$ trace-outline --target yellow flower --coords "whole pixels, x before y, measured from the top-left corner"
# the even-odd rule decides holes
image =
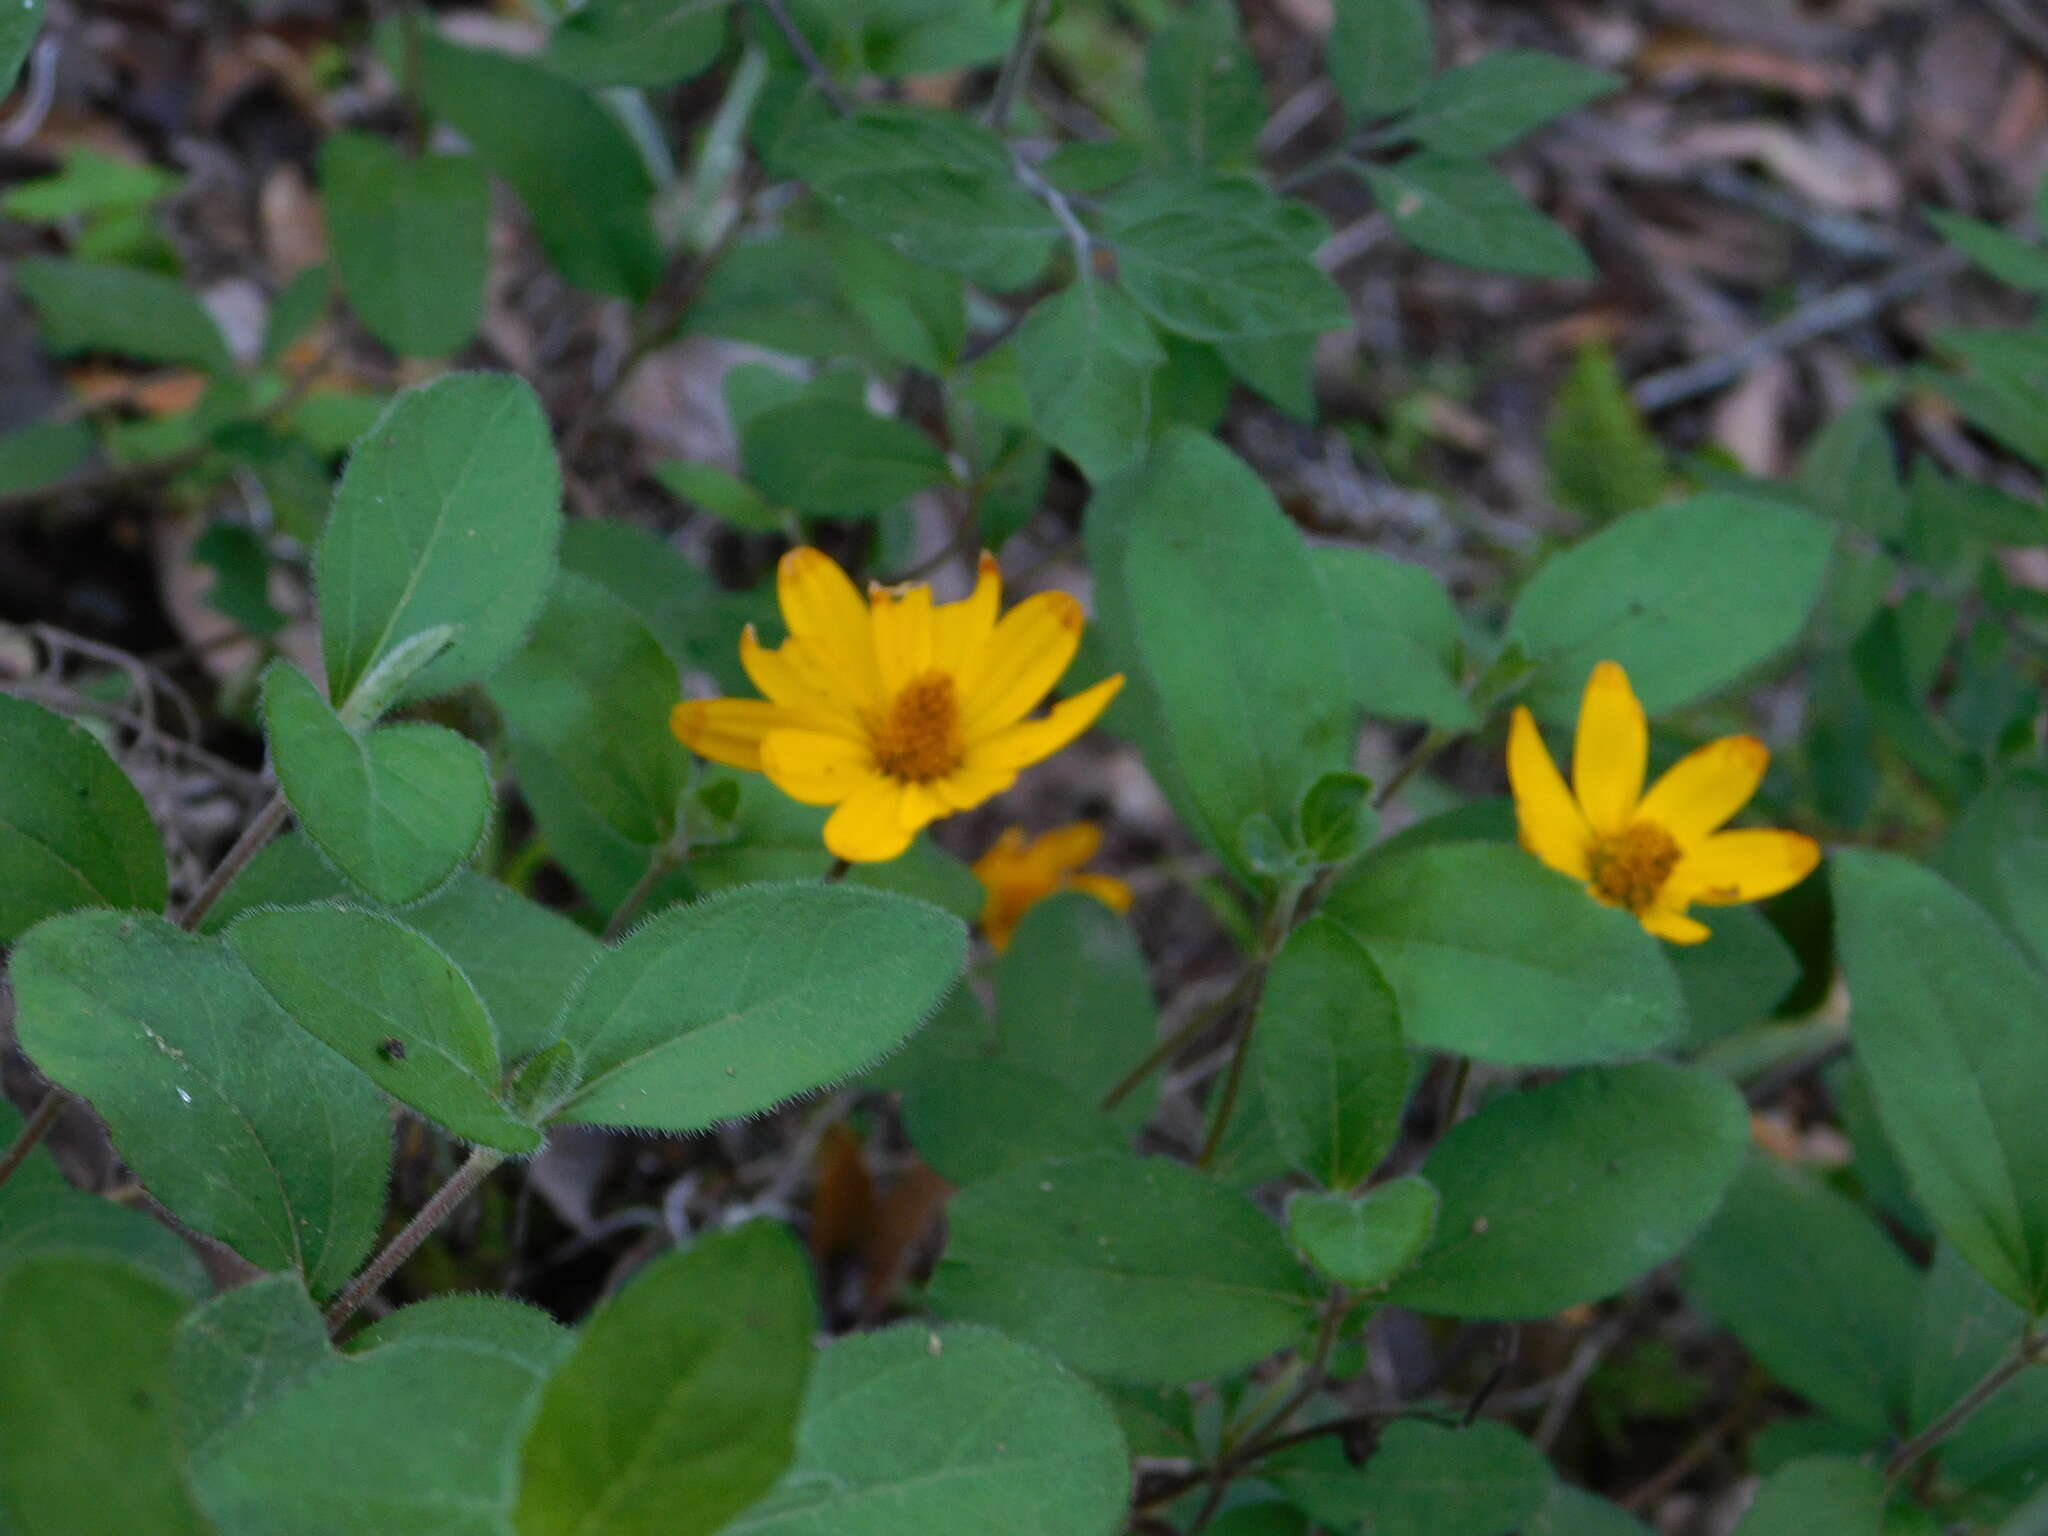
[[[1020,920],[1033,905],[1062,890],[1083,891],[1118,913],[1128,910],[1134,897],[1128,884],[1111,876],[1082,872],[1080,868],[1095,856],[1101,845],[1101,831],[1093,824],[1082,822],[1055,828],[1026,843],[1022,829],[1009,827],[973,866],[973,873],[987,892],[980,924],[996,951],[1005,951]]]
[[[1573,755],[1573,787],[1568,789],[1526,708],[1515,709],[1508,750],[1508,766],[1523,846],[1551,868],[1581,881],[1600,902],[1632,912],[1649,932],[1679,944],[1697,944],[1711,935],[1708,927],[1685,914],[1689,905],[1733,905],[1772,896],[1805,879],[1821,858],[1818,843],[1802,834],[1780,830],[1718,830],[1753,797],[1768,764],[1769,750],[1753,736],[1732,736],[1712,742],[1685,756],[1645,792],[1647,719],[1621,665],[1605,660],[1593,669],[1582,700]]]
[[[962,601],[935,605],[929,585],[871,586],[865,602],[841,568],[816,549],[798,548],[782,557],[777,594],[790,639],[774,650],[761,646],[750,625],[740,640],[741,663],[766,698],[684,701],[673,710],[671,727],[684,744],[703,757],[764,774],[785,793],[805,804],[837,806],[823,832],[829,851],[853,863],[892,860],[932,821],[978,804],[1010,787],[1018,771],[1063,749],[1095,721],[1122,685],[1121,675],[1105,679],[1034,720],[1025,718],[1044,700],[1076,654],[1084,622],[1080,603],[1062,591],[1033,595],[998,620],[1000,580],[994,557],[983,554],[974,591]]]

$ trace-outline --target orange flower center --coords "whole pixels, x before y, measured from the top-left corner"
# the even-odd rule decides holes
[[[959,767],[965,755],[960,735],[960,710],[953,680],[947,672],[933,669],[910,680],[897,695],[872,733],[872,748],[877,768],[886,776],[900,781],[923,783],[945,777]]]
[[[1682,854],[1680,847],[1663,827],[1640,821],[1597,841],[1589,853],[1591,883],[1602,899],[1638,915],[1652,906]]]

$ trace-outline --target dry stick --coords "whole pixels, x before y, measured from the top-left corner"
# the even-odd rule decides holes
[[[506,1158],[504,1153],[477,1145],[463,1164],[377,1256],[354,1278],[324,1316],[330,1337],[374,1294],[455,1208]]]
[[[1960,1427],[2025,1370],[2048,1360],[2048,1336],[2025,1335],[2009,1356],[1998,1364],[1934,1421],[1898,1448],[1883,1466],[1887,1481],[1895,1481],[1929,1450]]]
[[[1658,412],[1733,383],[1758,364],[1821,337],[1868,320],[1886,308],[1968,268],[1969,259],[1959,251],[1945,247],[1903,263],[1875,281],[1850,285],[1817,298],[1726,351],[1641,378],[1629,391],[1635,404],[1645,412]]]

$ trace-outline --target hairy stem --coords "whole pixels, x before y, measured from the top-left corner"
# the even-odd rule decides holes
[[[1257,1024],[1257,1006],[1266,975],[1292,929],[1308,887],[1301,883],[1289,883],[1276,894],[1261,927],[1258,949],[1246,972],[1244,992],[1244,1021],[1236,1041],[1216,1112],[1198,1159],[1198,1167],[1208,1168],[1219,1150],[1237,1105],[1252,1036]]]
[[[2029,1333],[2018,1342],[2013,1351],[1924,1429],[1900,1446],[1886,1462],[1883,1470],[1887,1480],[1896,1480],[1927,1452],[1958,1429],[2027,1369],[2048,1360],[2048,1337]]]
[[[328,1332],[332,1335],[379,1289],[448,1216],[504,1159],[504,1153],[477,1145],[454,1175],[435,1193],[407,1225],[379,1252],[338,1297],[324,1316]]]
[[[658,849],[651,855],[646,869],[612,913],[601,935],[601,942],[611,944],[627,928],[659,883],[677,868],[677,860],[671,849],[664,847]]]

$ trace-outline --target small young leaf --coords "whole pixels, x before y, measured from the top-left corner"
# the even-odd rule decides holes
[[[1393,164],[1363,167],[1362,173],[1381,207],[1401,235],[1424,252],[1479,269],[1532,277],[1587,278],[1594,275],[1593,265],[1574,238],[1529,202],[1505,176],[1481,161],[1425,152]]]
[[[11,961],[20,1043],[45,1075],[90,1101],[138,1179],[183,1222],[225,1242],[262,1269],[298,1268],[317,1294],[344,1284],[367,1252],[383,1212],[390,1147],[389,1109],[370,1083],[318,1042],[294,1029],[220,941],[187,935],[160,918],[88,911],[50,919],[18,942]]]
[[[1856,999],[1857,1050],[1887,1135],[1921,1202],[1944,1236],[2000,1290],[2036,1318],[2048,1311],[2048,1187],[2031,1173],[2048,1161],[2048,1119],[2039,1112],[2048,1065],[2039,1047],[2048,1034],[2048,985],[1984,911],[1939,877],[1895,855],[1853,850],[1837,856],[1833,885],[1839,949],[1846,977]]]
[[[944,452],[930,436],[905,420],[875,415],[864,407],[814,392],[761,413],[746,424],[741,436],[742,461],[748,479],[773,501],[813,514],[857,515],[883,512],[919,492],[945,483],[951,478]]]
[[[1371,1174],[1398,1135],[1409,1082],[1409,1060],[1393,990],[1360,942],[1331,919],[1317,916],[1293,932],[1273,964],[1261,998],[1251,1046],[1274,1136],[1297,1166],[1331,1190],[1350,1190]]]
[[[229,928],[228,941],[274,1001],[299,1025],[400,1101],[466,1139],[513,1153],[534,1151],[541,1134],[513,1117],[500,1098],[503,1071],[490,1019],[466,977],[432,944],[391,918],[339,906],[249,912]]]
[[[1326,46],[1326,66],[1348,116],[1355,122],[1402,112],[1415,104],[1429,78],[1434,55],[1434,39],[1426,0],[1334,0],[1332,26]]]
[[[1112,1531],[1125,1516],[1129,1458],[1116,1420],[1094,1391],[1039,1354],[989,1329],[957,1325],[940,1330],[914,1323],[836,1340],[815,1367],[798,1429],[796,1463],[775,1493],[724,1528],[724,1536],[909,1536],[913,1533],[999,1532],[1048,1536]]]
[[[1629,914],[1594,903],[1580,886],[1546,869],[1518,846],[1452,840],[1380,852],[1360,863],[1331,890],[1322,910],[1363,942],[1396,992],[1403,1031],[1412,1042],[1504,1063],[1558,1065],[1634,1057],[1676,1038],[1685,1025],[1684,1000],[1657,944]]]
[[[1524,50],[1506,50],[1430,78],[1399,131],[1446,155],[1479,156],[1500,149],[1552,119],[1620,88],[1623,83],[1617,76],[1556,55]]]
[[[381,137],[346,131],[325,140],[319,158],[322,201],[342,287],[358,318],[376,338],[406,357],[441,357],[460,349],[474,336],[482,316],[491,192],[481,162],[469,156],[425,155],[409,158]]]
[[[767,1109],[784,1099],[828,1085],[864,1068],[905,1039],[949,990],[963,963],[966,936],[960,921],[920,902],[870,890],[815,883],[745,888],[661,915],[605,955],[573,998],[561,1034],[577,1050],[585,1081],[557,1119],[686,1132]]]
[[[104,1532],[149,1532],[153,1536],[201,1536],[209,1529],[184,1487],[171,1368],[173,1331],[186,1299],[125,1262],[79,1253],[50,1253],[23,1260],[0,1275],[0,1422],[0,1506],[23,1533],[81,1536]]]
[[[659,278],[663,257],[649,217],[652,186],[640,155],[620,123],[584,91],[539,63],[498,52],[457,46],[429,30],[419,41],[419,79],[428,108],[454,125],[487,164],[511,186],[532,218],[545,255],[568,282],[593,291],[637,300],[647,297]],[[387,28],[379,42],[398,78],[406,78],[401,28]]]
[[[632,608],[594,581],[563,571],[524,647],[490,680],[489,693],[514,735],[545,752],[586,804],[616,835],[649,849],[664,843],[675,830],[678,801],[687,778],[688,758],[667,723],[681,690],[675,666]]]
[[[807,1267],[786,1229],[756,1221],[653,1261],[580,1328],[572,1351],[550,1376],[522,1451],[517,1526],[520,1536],[709,1536],[764,1493],[788,1464],[811,1352],[814,1311]]]
[[[1626,667],[1632,685],[1651,716],[1663,714],[1726,685],[1791,643],[1820,595],[1834,541],[1828,525],[1774,503],[1711,493],[1622,518],[1594,537],[1555,557],[1521,590],[1507,630],[1542,667],[1530,700],[1538,714],[1563,718],[1575,711],[1589,671],[1599,660],[1611,659]]]
[[[1887,1490],[1882,1473],[1866,1463],[1846,1457],[1818,1456],[1793,1461],[1780,1468],[1764,1483],[1747,1513],[1735,1527],[1734,1536],[1811,1536],[1820,1531],[1832,1536],[1880,1536],[1885,1529],[1884,1512]]]
[[[584,86],[661,89],[696,76],[714,64],[723,45],[731,0],[593,0],[563,17],[552,34],[545,62]]]
[[[429,697],[486,677],[512,653],[553,578],[561,483],[547,423],[531,387],[511,375],[455,374],[399,395],[358,446],[343,477],[314,563],[330,696],[341,709],[374,666],[401,643],[443,624],[456,627],[454,643],[409,682],[397,703]]]
[[[988,1323],[1051,1352],[1079,1370],[1121,1381],[1179,1383],[1235,1372],[1298,1339],[1311,1320],[1315,1295],[1273,1224],[1241,1195],[1192,1168],[1165,1160],[1097,1155],[1015,1168],[957,1195],[950,1207],[951,1239],[933,1280],[932,1302],[944,1314]]]
[[[30,256],[12,263],[12,279],[39,312],[41,339],[52,352],[62,355],[104,351],[147,362],[190,365],[221,374],[233,366],[226,343],[208,311],[186,287],[170,276],[125,266]]]
[[[43,918],[78,908],[109,907],[160,913],[167,899],[167,879],[161,841],[140,794],[95,738],[81,726],[37,704],[0,693],[0,943],[10,943]]]
[[[1144,454],[1151,421],[1151,379],[1166,357],[1144,316],[1122,293],[1103,282],[1078,282],[1035,307],[1020,326],[1015,341],[1019,371],[1035,428],[1055,447],[1069,456],[1091,480],[1102,481],[1127,467]]]
[[[1577,1071],[1544,1087],[1508,1094],[1451,1130],[1422,1167],[1443,1198],[1437,1238],[1430,1250],[1392,1289],[1389,1300],[1427,1312],[1490,1318],[1535,1317],[1612,1293],[1679,1252],[1712,1214],[1740,1167],[1748,1140],[1745,1106],[1725,1080],[1700,1069],[1647,1062]]]
[[[1561,505],[1602,523],[1653,505],[1663,498],[1670,477],[1662,450],[1627,391],[1610,348],[1598,344],[1582,346],[1553,404],[1545,435],[1546,459],[1554,497]]]
[[[277,778],[306,834],[355,885],[384,904],[401,905],[421,899],[439,887],[477,849],[489,822],[494,793],[483,753],[471,742],[446,728],[418,721],[378,728],[359,736],[347,730],[305,675],[287,663],[277,663],[264,679],[262,702]]]
[[[2048,249],[2022,240],[1993,225],[1945,211],[1929,209],[1926,216],[1949,243],[1964,252],[1983,270],[2011,286],[2036,292],[2048,292]]]
[[[1286,1217],[1289,1238],[1318,1272],[1339,1284],[1361,1290],[1389,1285],[1418,1258],[1435,1233],[1440,1200],[1436,1190],[1423,1178],[1412,1175],[1379,1185],[1360,1197],[1299,1191],[1288,1199]]]

